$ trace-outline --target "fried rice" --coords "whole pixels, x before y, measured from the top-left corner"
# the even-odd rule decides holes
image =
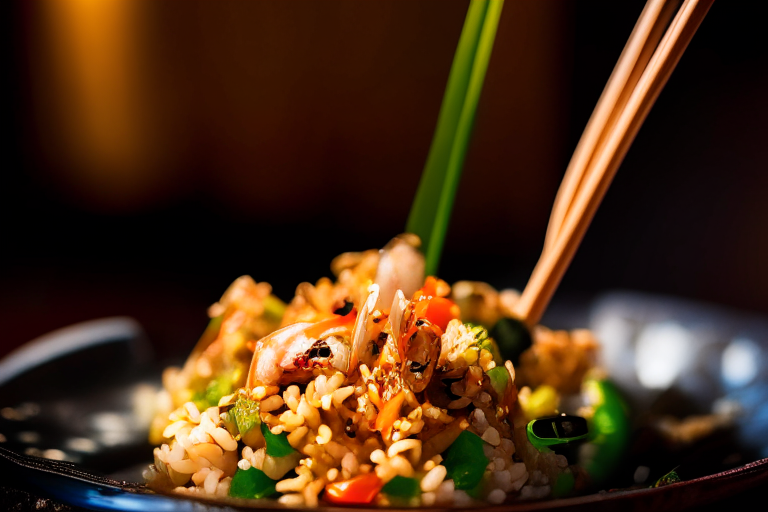
[[[531,330],[532,344],[513,356],[494,337],[494,325],[507,318],[517,294],[513,290],[497,291],[485,283],[466,282],[449,283],[423,273],[423,261],[413,236],[400,236],[383,249],[339,255],[331,265],[336,279],[301,284],[287,306],[271,293],[271,288],[246,276],[237,279],[209,311],[212,321],[182,368],[166,368],[151,433],[155,461],[144,474],[150,486],[159,491],[226,500],[272,499],[289,506],[313,507],[324,503],[411,506],[467,506],[477,503],[498,503],[563,495],[563,482],[569,482],[566,492],[577,492],[587,478],[577,459],[532,445],[525,432],[529,421],[567,409],[585,411],[580,389],[586,374],[595,370],[599,346],[589,331],[554,331],[538,326]]]

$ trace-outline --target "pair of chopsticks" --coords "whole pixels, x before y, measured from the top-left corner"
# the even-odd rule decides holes
[[[514,310],[515,314],[530,327],[538,323],[573,257],[604,195],[645,118],[712,4],[715,0],[686,0],[681,4],[676,0],[648,0],[615,67],[575,150],[558,191],[547,230],[543,252]]]

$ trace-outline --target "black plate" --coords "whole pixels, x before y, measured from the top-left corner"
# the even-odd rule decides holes
[[[487,507],[487,510],[679,510],[715,503],[746,504],[768,480],[768,343],[768,319],[700,304],[632,293],[610,293],[586,304],[555,303],[543,324],[555,327],[591,327],[604,345],[605,362],[632,407],[635,428],[632,446],[613,480],[603,490],[585,496]],[[0,449],[0,465],[6,478],[0,486],[4,508],[123,510],[173,510],[208,511],[238,508],[282,508],[271,501],[221,503],[156,494],[143,487],[142,472],[152,460],[152,447],[147,443],[148,419],[152,413],[136,405],[159,388],[162,365],[154,361],[150,344],[138,323],[126,318],[111,318],[75,325],[35,340],[0,361],[0,433],[4,440]],[[736,411],[732,422],[706,438],[686,445],[671,445],[648,425],[661,417],[711,413],[714,409]],[[648,488],[654,479],[674,468],[684,481],[662,487]],[[647,467],[648,478],[638,484],[633,480],[638,465]],[[37,455],[66,459],[62,461],[41,458]],[[326,511],[342,509],[322,506]]]

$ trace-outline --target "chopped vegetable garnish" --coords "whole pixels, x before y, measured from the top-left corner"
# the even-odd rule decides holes
[[[264,498],[276,494],[275,481],[266,476],[264,472],[256,468],[252,467],[246,470],[238,469],[232,479],[229,492],[229,496],[237,498],[252,499]]]
[[[447,470],[447,478],[452,479],[456,489],[467,490],[473,489],[480,483],[489,461],[483,450],[484,441],[474,433],[464,430],[457,438],[444,454],[443,464]]]
[[[491,385],[499,398],[503,397],[509,383],[510,376],[508,370],[502,366],[496,366],[488,371],[487,374],[490,379]]]
[[[232,391],[232,379],[230,379],[225,376],[222,376],[217,379],[213,379],[205,390],[205,392],[201,398],[204,399],[204,403],[203,407],[198,407],[202,409],[219,405],[219,401],[222,397],[231,393]]]
[[[490,332],[490,336],[496,341],[502,358],[510,360],[514,365],[518,364],[520,355],[532,345],[532,337],[530,332],[523,322],[513,318],[503,317],[497,321]]]
[[[566,496],[572,492],[574,488],[575,483],[575,479],[573,473],[569,470],[559,474],[557,479],[552,489],[552,493],[554,497],[562,497]]]
[[[583,459],[582,463],[592,478],[600,483],[609,477],[623,456],[629,435],[629,420],[627,414],[627,407],[619,391],[610,381],[592,379],[586,381],[583,386],[593,405],[594,413],[591,419],[589,442],[594,445],[596,449],[591,451],[592,457]]]
[[[489,336],[489,332],[483,326],[476,326],[471,329],[471,331],[475,336],[480,350],[487,350],[491,353],[496,364],[500,366],[504,364],[504,360],[501,355],[498,345],[494,339]]]
[[[405,498],[410,498],[418,496],[421,492],[419,480],[413,478],[396,475],[393,479],[386,483],[382,489],[382,492],[394,497]]]
[[[545,447],[573,442],[585,439],[588,435],[587,422],[583,417],[563,415],[559,415],[540,418],[529,422],[527,426],[527,435],[530,442],[538,449]]]
[[[345,481],[328,484],[325,488],[324,499],[330,503],[335,504],[367,504],[372,502],[375,497],[381,490],[383,486],[383,482],[374,472],[366,474],[360,475]]]
[[[400,415],[400,410],[405,397],[405,392],[401,391],[384,405],[378,415],[376,420],[375,427],[378,430],[383,432],[391,427]]]
[[[677,467],[664,475],[655,482],[651,487],[660,487],[668,485],[682,481],[677,472],[676,471]]]
[[[559,395],[556,389],[551,386],[546,384],[542,384],[535,389],[526,400],[520,400],[526,417],[530,420],[534,420],[543,417],[557,414],[557,410],[559,402]]]
[[[239,396],[234,405],[229,412],[230,416],[234,419],[238,430],[241,436],[245,435],[255,427],[261,423],[259,416],[259,402],[255,401],[243,396]]]
[[[419,301],[416,305],[414,311],[417,318],[424,318],[434,325],[438,326],[444,332],[451,319],[458,318],[459,314],[458,307],[449,299],[441,297],[433,297],[432,299]]]
[[[288,456],[297,452],[290,444],[287,439],[287,434],[283,433],[276,435],[272,433],[266,424],[262,423],[261,426],[261,430],[266,442],[266,454],[276,458]]]

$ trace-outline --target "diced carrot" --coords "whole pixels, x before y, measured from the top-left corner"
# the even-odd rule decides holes
[[[376,419],[375,426],[376,429],[383,433],[394,424],[394,423],[400,416],[400,410],[405,398],[405,392],[401,390],[400,392],[387,402],[384,405],[379,412]]]

